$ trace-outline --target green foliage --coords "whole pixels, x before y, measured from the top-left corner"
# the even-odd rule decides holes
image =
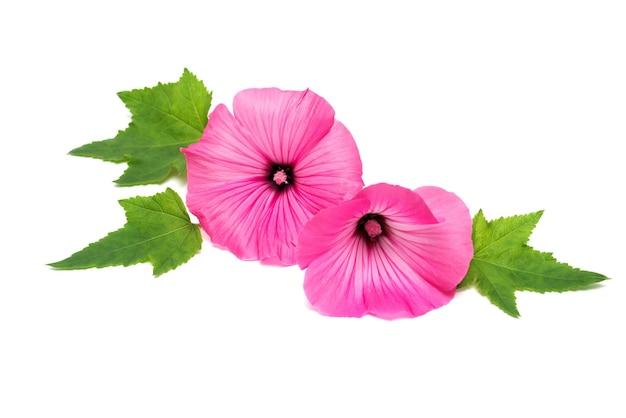
[[[127,222],[124,227],[89,245],[82,250],[61,261],[49,264],[53,267],[66,270],[113,266],[127,266],[143,262],[150,262],[153,266],[153,275],[158,276],[186,262],[200,250],[202,242],[199,226],[191,223],[186,208],[179,195],[170,188],[151,197],[138,197],[120,200],[119,202],[126,212]]]
[[[472,237],[474,246],[474,255],[467,274],[458,287],[473,285],[495,305],[511,316],[516,317],[520,315],[516,305],[515,291],[520,290],[539,292],[560,292],[581,289],[593,283],[600,282],[608,278],[600,274],[581,270],[559,262],[553,258],[551,253],[540,252],[527,245],[531,233],[542,215],[543,211],[503,218],[491,221],[486,220],[481,210],[474,216]]]
[[[211,95],[204,86],[192,73],[185,69],[178,82],[158,85],[152,88],[139,89],[117,93],[131,112],[132,120],[128,127],[114,138],[90,143],[70,151],[71,155],[97,158],[107,161],[128,163],[128,169],[115,182],[122,186],[127,186],[162,182],[174,171],[182,175],[186,169],[186,161],[179,149],[195,142],[200,138],[208,121],[208,113],[211,102]]]

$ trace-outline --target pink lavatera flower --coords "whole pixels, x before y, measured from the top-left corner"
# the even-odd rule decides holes
[[[229,250],[241,259],[261,261],[270,264],[295,265],[295,243],[302,226],[318,211],[348,199],[362,189],[362,165],[355,141],[344,125],[334,119],[334,110],[324,99],[311,91],[284,91],[274,88],[245,90],[235,95],[232,115],[224,104],[219,104],[209,116],[209,122],[200,140],[183,150],[187,161],[188,182],[187,207],[197,217],[215,245]]]
[[[418,316],[448,303],[454,296],[456,287],[466,274],[473,255],[472,234],[472,221],[468,208],[456,195],[436,187],[423,187],[412,191],[403,187],[380,183],[365,188],[352,199],[319,212],[305,226],[300,234],[297,251],[297,260],[302,269],[306,268],[304,284],[305,293],[313,308],[323,315],[358,317],[368,314],[387,319]]]

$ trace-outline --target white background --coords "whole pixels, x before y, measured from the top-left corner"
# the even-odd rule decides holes
[[[566,416],[625,417],[624,256],[624,140],[626,132],[626,12],[622,1],[569,1],[357,2],[317,0],[313,2],[210,1],[196,2],[6,2],[0,7],[2,178],[2,270],[0,282],[0,417],[244,417]],[[202,252],[177,270],[155,279],[148,264],[81,271],[54,271],[45,264],[58,261],[123,225],[125,217],[117,199],[159,192],[169,185],[185,196],[183,181],[145,187],[121,188],[113,184],[126,165],[66,155],[69,150],[92,141],[111,138],[131,120],[116,92],[176,81],[186,66],[214,92],[214,102],[230,105],[235,92],[250,87],[310,88],[327,99],[353,134],[361,151],[366,185],[383,181],[410,187],[437,185],[459,194],[475,214],[482,207],[488,219],[546,209],[530,244],[576,267],[605,274],[613,279],[586,291],[557,294],[517,293],[521,319],[509,318],[472,289],[460,292],[448,306],[411,320],[324,318],[308,308],[302,289],[303,273],[296,267],[282,269],[239,260],[205,242]]]

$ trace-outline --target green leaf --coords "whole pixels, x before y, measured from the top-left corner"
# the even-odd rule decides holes
[[[153,275],[158,276],[186,262],[200,250],[202,242],[199,226],[191,223],[186,209],[179,195],[168,187],[165,192],[158,193],[151,197],[138,197],[120,200],[119,202],[126,212],[127,222],[124,227],[89,245],[82,250],[61,261],[49,264],[53,267],[66,270],[94,268],[123,265],[127,266],[143,262],[150,262],[153,266]]]
[[[459,284],[459,288],[473,285],[495,305],[511,316],[516,317],[520,315],[516,305],[515,291],[520,290],[539,292],[560,292],[581,289],[591,284],[603,281],[608,278],[600,274],[581,270],[555,260],[551,253],[538,252],[526,244],[543,211],[486,221],[481,209],[474,218],[472,236],[474,248],[474,255],[467,274],[463,281]]]
[[[211,94],[199,80],[186,68],[178,82],[158,85],[154,87],[121,92],[117,94],[132,114],[132,121],[124,131],[119,131],[116,137],[87,144],[70,151],[71,155],[97,158],[113,162],[128,162],[128,167],[121,177],[115,181],[118,185],[125,186],[163,182],[173,171],[183,175],[186,169],[186,161],[179,149],[199,140],[208,121],[208,113],[211,102]]]

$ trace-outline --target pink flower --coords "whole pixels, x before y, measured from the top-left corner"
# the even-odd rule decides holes
[[[297,256],[299,266],[306,269],[304,287],[306,295],[314,309],[324,315],[360,317],[367,314],[388,319],[417,316],[448,303],[454,295],[457,284],[464,278],[473,255],[471,218],[467,206],[455,195],[437,187],[422,187],[414,191],[398,186],[381,183],[365,188],[351,200],[321,211],[306,224],[299,237]]]
[[[210,115],[208,124],[200,140],[183,151],[187,159],[188,184],[187,205],[216,245],[227,249],[243,260],[259,260],[272,264],[295,265],[295,242],[302,227],[317,211],[349,199],[363,187],[361,162],[357,147],[350,133],[344,125],[334,119],[334,110],[325,100],[311,91],[284,91],[274,88],[245,90],[235,95],[232,115],[223,104],[218,105]]]

